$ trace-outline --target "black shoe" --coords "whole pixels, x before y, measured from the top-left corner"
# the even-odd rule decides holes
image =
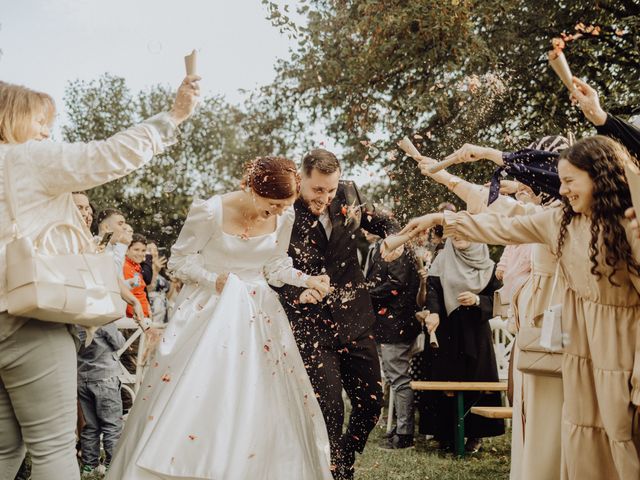
[[[396,427],[393,427],[393,429],[391,431],[387,432],[383,435],[383,438],[387,439],[388,438],[392,438],[396,433]]]
[[[481,438],[468,438],[465,444],[465,451],[469,453],[476,453],[481,449],[482,445],[483,442]]]
[[[438,449],[445,452],[452,452],[454,451],[454,447],[453,442],[449,441],[442,440],[438,440]]]
[[[380,446],[380,448],[387,450],[402,449],[411,448],[414,446],[414,442],[413,435],[408,435],[394,434],[393,436],[386,439]]]

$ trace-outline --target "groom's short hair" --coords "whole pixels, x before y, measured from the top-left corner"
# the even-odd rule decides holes
[[[304,156],[302,164],[302,169],[306,176],[309,177],[314,169],[318,170],[321,174],[329,175],[339,170],[341,170],[340,163],[335,155],[327,150],[323,149],[314,149]]]

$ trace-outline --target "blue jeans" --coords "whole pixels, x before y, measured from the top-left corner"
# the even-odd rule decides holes
[[[122,420],[123,410],[120,392],[120,381],[117,376],[93,381],[78,381],[78,395],[86,424],[80,435],[83,464],[95,467],[99,465],[100,449],[100,435],[103,435],[103,444],[106,456],[106,464],[109,464],[122,431],[123,422]]]

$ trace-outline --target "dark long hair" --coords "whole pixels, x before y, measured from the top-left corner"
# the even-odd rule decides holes
[[[624,217],[624,211],[632,205],[629,188],[624,171],[624,163],[634,161],[624,147],[608,137],[598,135],[582,139],[570,148],[563,151],[558,161],[566,160],[579,169],[587,172],[593,183],[593,199],[591,209],[591,217],[589,253],[591,264],[591,273],[599,278],[603,275],[597,258],[600,254],[599,239],[604,245],[604,262],[611,270],[607,277],[610,283],[617,285],[612,279],[621,263],[626,264],[629,271],[640,275],[640,265],[634,258],[621,221]],[[576,214],[572,209],[567,198],[563,198],[563,213],[558,240],[558,257],[560,257],[569,225]]]

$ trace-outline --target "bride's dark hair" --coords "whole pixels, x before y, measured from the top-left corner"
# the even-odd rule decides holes
[[[591,263],[591,273],[599,278],[604,274],[598,261],[599,255],[604,255],[604,264],[611,269],[607,276],[611,284],[618,285],[612,280],[618,268],[625,263],[630,272],[640,275],[640,265],[634,258],[622,224],[625,210],[632,206],[629,188],[624,171],[624,162],[637,162],[623,146],[608,137],[598,135],[582,139],[574,145],[560,154],[559,161],[566,160],[579,169],[587,172],[593,183],[592,201],[590,218],[591,222],[590,230],[591,236],[589,251]],[[563,200],[563,212],[558,239],[558,257],[560,257],[569,225],[576,215],[565,196]],[[600,238],[604,247],[601,252],[600,245]]]
[[[275,156],[267,156],[263,157],[258,157],[246,164],[242,184],[242,188],[250,188],[257,194],[263,197],[273,199],[286,199],[296,195],[299,191],[300,182],[295,163],[287,158]]]

